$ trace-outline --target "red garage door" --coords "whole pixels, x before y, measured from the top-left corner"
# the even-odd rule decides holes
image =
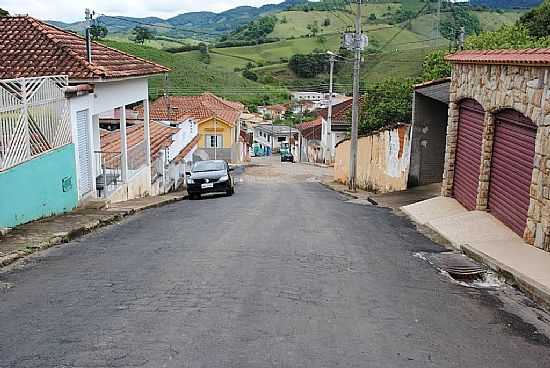
[[[488,202],[488,206],[492,214],[522,237],[526,226],[528,210],[530,202],[530,188],[532,176],[535,151],[536,127],[532,121],[514,110],[505,110],[496,116],[495,132],[491,170]]]
[[[460,105],[455,167],[453,183],[453,196],[465,207],[470,210],[475,210],[480,171],[483,129],[485,112],[482,106],[474,100],[464,100]]]

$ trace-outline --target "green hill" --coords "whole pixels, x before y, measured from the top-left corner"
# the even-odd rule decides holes
[[[201,56],[199,52],[192,52],[173,54],[150,47],[124,42],[109,40],[102,41],[105,45],[163,65],[172,69],[168,81],[169,90],[172,94],[195,95],[208,91],[229,99],[237,100],[246,103],[252,103],[265,96],[269,96],[275,101],[286,98],[286,90],[267,86],[248,80],[228,67],[233,61],[229,62],[222,56],[211,55],[211,64],[206,64],[201,61]],[[156,98],[164,93],[165,85],[164,76],[156,76],[149,79],[150,98]]]

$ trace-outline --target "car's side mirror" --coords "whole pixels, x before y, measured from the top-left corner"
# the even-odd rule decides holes
[[[191,176],[191,172],[185,172],[186,177],[187,176]]]
[[[233,171],[236,169],[232,167],[231,168],[230,166],[229,171]]]

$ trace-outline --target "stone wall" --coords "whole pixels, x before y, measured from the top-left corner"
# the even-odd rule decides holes
[[[535,158],[530,195],[531,199],[524,238],[527,242],[550,252],[550,79],[550,68],[542,67],[474,64],[454,64],[450,93],[449,118],[448,124],[444,174],[442,189],[442,195],[450,197],[452,193],[459,113],[459,103],[466,98],[471,98],[481,104],[486,111],[482,150],[482,158],[476,210],[487,210],[487,199],[489,186],[494,130],[494,114],[504,109],[514,109],[529,118],[538,126],[535,153]]]

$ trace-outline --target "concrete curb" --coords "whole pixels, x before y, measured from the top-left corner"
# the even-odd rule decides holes
[[[368,201],[373,205],[378,206],[378,202],[373,199],[370,195],[367,195],[366,198],[357,194],[346,190],[342,190],[336,187],[329,182],[325,182],[321,181],[320,184],[329,189],[334,191],[356,199],[363,199]]]
[[[91,221],[83,225],[68,232],[58,233],[53,234],[48,239],[38,243],[27,246],[25,250],[17,250],[5,256],[0,256],[0,268],[5,267],[27,256],[63,243],[67,243],[100,228],[116,223],[129,216],[148,209],[161,207],[187,198],[187,193],[180,196],[172,196],[157,202],[151,203],[136,207],[130,207],[126,208],[120,207],[115,207],[104,210],[105,216],[98,220]]]
[[[521,272],[500,261],[467,243],[460,243],[450,240],[435,227],[429,223],[425,224],[404,208],[400,210],[414,223],[419,227],[425,227],[439,236],[448,242],[448,248],[459,251],[478,262],[486,266],[504,278],[508,284],[516,287],[531,298],[543,308],[550,311],[550,288],[544,285]]]
[[[527,294],[538,303],[542,305],[545,309],[550,310],[550,289],[544,285],[516,270],[486,254],[485,253],[474,248],[467,244],[462,244],[459,249],[467,256],[487,266],[491,269],[504,277],[511,285],[515,286],[523,292]]]

